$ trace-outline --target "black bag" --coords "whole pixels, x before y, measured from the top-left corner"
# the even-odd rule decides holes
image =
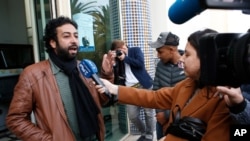
[[[180,110],[178,110],[176,115],[175,118],[173,116],[173,123],[171,123],[166,132],[166,134],[171,134],[182,138],[187,139],[190,141],[200,141],[203,135],[206,131],[206,126],[207,126],[205,122],[197,118],[184,116],[184,117],[180,119]],[[172,111],[172,116],[174,115]]]

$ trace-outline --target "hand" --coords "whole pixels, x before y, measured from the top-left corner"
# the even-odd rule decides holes
[[[106,75],[113,74],[113,65],[114,67],[116,62],[115,59],[115,54],[111,51],[107,52],[109,53],[103,55],[102,68],[102,72]]]
[[[111,94],[116,95],[118,94],[118,85],[115,85],[108,81],[108,80],[100,78],[103,83],[104,83],[105,87],[104,87],[101,85],[96,85],[95,87],[99,93],[104,93],[107,88],[108,90]]]
[[[164,125],[167,121],[166,116],[165,118],[165,113],[163,112],[160,112],[156,113],[156,120],[162,125]]]
[[[115,51],[112,51],[110,49],[105,57],[107,57],[105,59],[109,61],[112,66],[116,63],[115,60],[116,55]]]
[[[217,91],[215,95],[216,96],[223,96],[225,101],[228,106],[233,106],[241,103],[244,99],[244,98],[241,91],[239,87],[237,88],[233,88],[222,86],[218,86],[216,87]]]

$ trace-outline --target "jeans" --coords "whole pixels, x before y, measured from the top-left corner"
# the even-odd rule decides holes
[[[156,130],[157,140],[161,139],[164,135],[163,134],[163,126],[158,122],[156,122]]]
[[[131,105],[127,105],[127,108],[128,116],[131,122],[136,126],[143,136],[144,136],[149,139],[153,139],[153,135],[155,123],[155,110],[153,109],[140,107],[139,106]],[[145,124],[144,122],[140,117],[140,112],[141,108],[144,110],[145,118]]]

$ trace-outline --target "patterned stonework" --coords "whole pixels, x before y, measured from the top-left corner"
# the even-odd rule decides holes
[[[153,55],[154,50],[148,45],[152,40],[151,29],[152,29],[151,25],[150,16],[150,10],[149,6],[150,4],[149,0],[110,0],[110,5],[113,10],[111,13],[112,37],[120,38],[126,42],[129,47],[140,47],[144,54],[145,64],[146,64],[146,68],[151,76],[152,76],[153,78],[155,69],[154,60],[154,53]],[[113,27],[120,27],[120,31],[119,32]],[[119,8],[119,11],[114,11],[114,9],[118,10]],[[115,14],[118,12],[119,16]],[[116,35],[119,34],[119,36]],[[115,7],[112,6],[117,6]]]
[[[152,78],[153,78],[155,70],[154,48],[153,50],[148,44],[152,41],[151,29],[152,29],[151,25],[150,16],[150,10],[149,6],[150,4],[149,0],[111,0],[109,1],[111,12],[110,10],[111,16],[111,31],[112,39],[121,39],[125,41],[129,47],[140,47],[142,51],[144,54],[145,63],[147,71],[148,71]],[[130,122],[130,133],[135,135],[136,134],[140,134],[137,128]],[[145,122],[145,117],[143,113],[143,111],[141,111],[141,117]]]

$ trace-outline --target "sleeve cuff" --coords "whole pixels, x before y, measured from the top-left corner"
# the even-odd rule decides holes
[[[237,114],[242,112],[242,110],[243,112],[246,107],[247,103],[245,99],[241,102],[241,103],[236,105],[232,107],[229,107],[230,111],[234,114]]]

